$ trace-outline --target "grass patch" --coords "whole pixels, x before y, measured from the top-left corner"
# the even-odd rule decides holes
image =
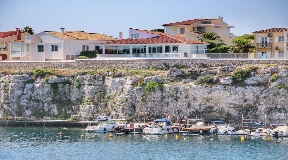
[[[246,68],[248,69],[239,69],[234,72],[233,77],[235,79],[238,81],[243,81],[250,77],[251,73],[251,72],[250,68]]]
[[[276,73],[272,75],[269,80],[270,82],[274,82],[280,78],[279,74]]]
[[[148,82],[146,85],[146,94],[148,94],[153,91],[154,91],[159,88],[160,89],[162,89],[163,85],[163,83],[159,82]]]
[[[206,75],[208,76],[200,76],[197,78],[198,79],[194,81],[195,86],[196,85],[203,84],[211,84],[213,81],[213,77],[210,75]]]
[[[52,70],[44,69],[36,69],[34,72],[35,77],[45,77],[50,75],[54,75],[53,74]]]

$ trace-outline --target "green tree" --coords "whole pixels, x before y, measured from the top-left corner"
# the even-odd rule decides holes
[[[34,30],[29,26],[25,26],[22,31],[25,32],[27,32],[32,35],[34,34]]]
[[[158,29],[160,28],[156,29],[152,29],[151,31],[156,32],[160,32],[164,33],[164,29]]]
[[[210,43],[210,45],[208,45],[208,48],[209,50],[215,48],[215,47],[219,47],[225,44],[223,42],[221,39],[216,33],[212,32],[207,32],[205,33],[201,34],[203,35],[198,36],[198,39],[204,42]]]
[[[254,35],[252,34],[245,34],[241,36],[238,36],[234,37],[232,41],[235,45],[231,47],[231,50],[235,52],[242,53],[248,53],[252,51],[255,47],[256,46],[254,40]]]

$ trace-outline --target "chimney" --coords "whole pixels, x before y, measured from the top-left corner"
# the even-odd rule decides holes
[[[21,33],[20,28],[16,28],[16,30],[17,40],[21,40]]]
[[[62,34],[64,34],[64,29],[66,28],[60,28]]]
[[[123,32],[119,32],[119,40],[122,40],[123,38]]]

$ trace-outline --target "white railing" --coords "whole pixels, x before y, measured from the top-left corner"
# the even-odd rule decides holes
[[[246,59],[250,58],[249,55],[249,54],[253,54],[254,55],[253,53],[206,53],[206,57],[208,58],[215,59]]]

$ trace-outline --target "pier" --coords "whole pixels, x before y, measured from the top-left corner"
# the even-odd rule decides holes
[[[39,126],[56,127],[84,127],[82,128],[88,127],[86,126],[90,124],[93,125],[97,125],[98,123],[98,121],[78,121],[60,120],[27,120],[29,121],[23,120],[0,120],[0,126]]]

